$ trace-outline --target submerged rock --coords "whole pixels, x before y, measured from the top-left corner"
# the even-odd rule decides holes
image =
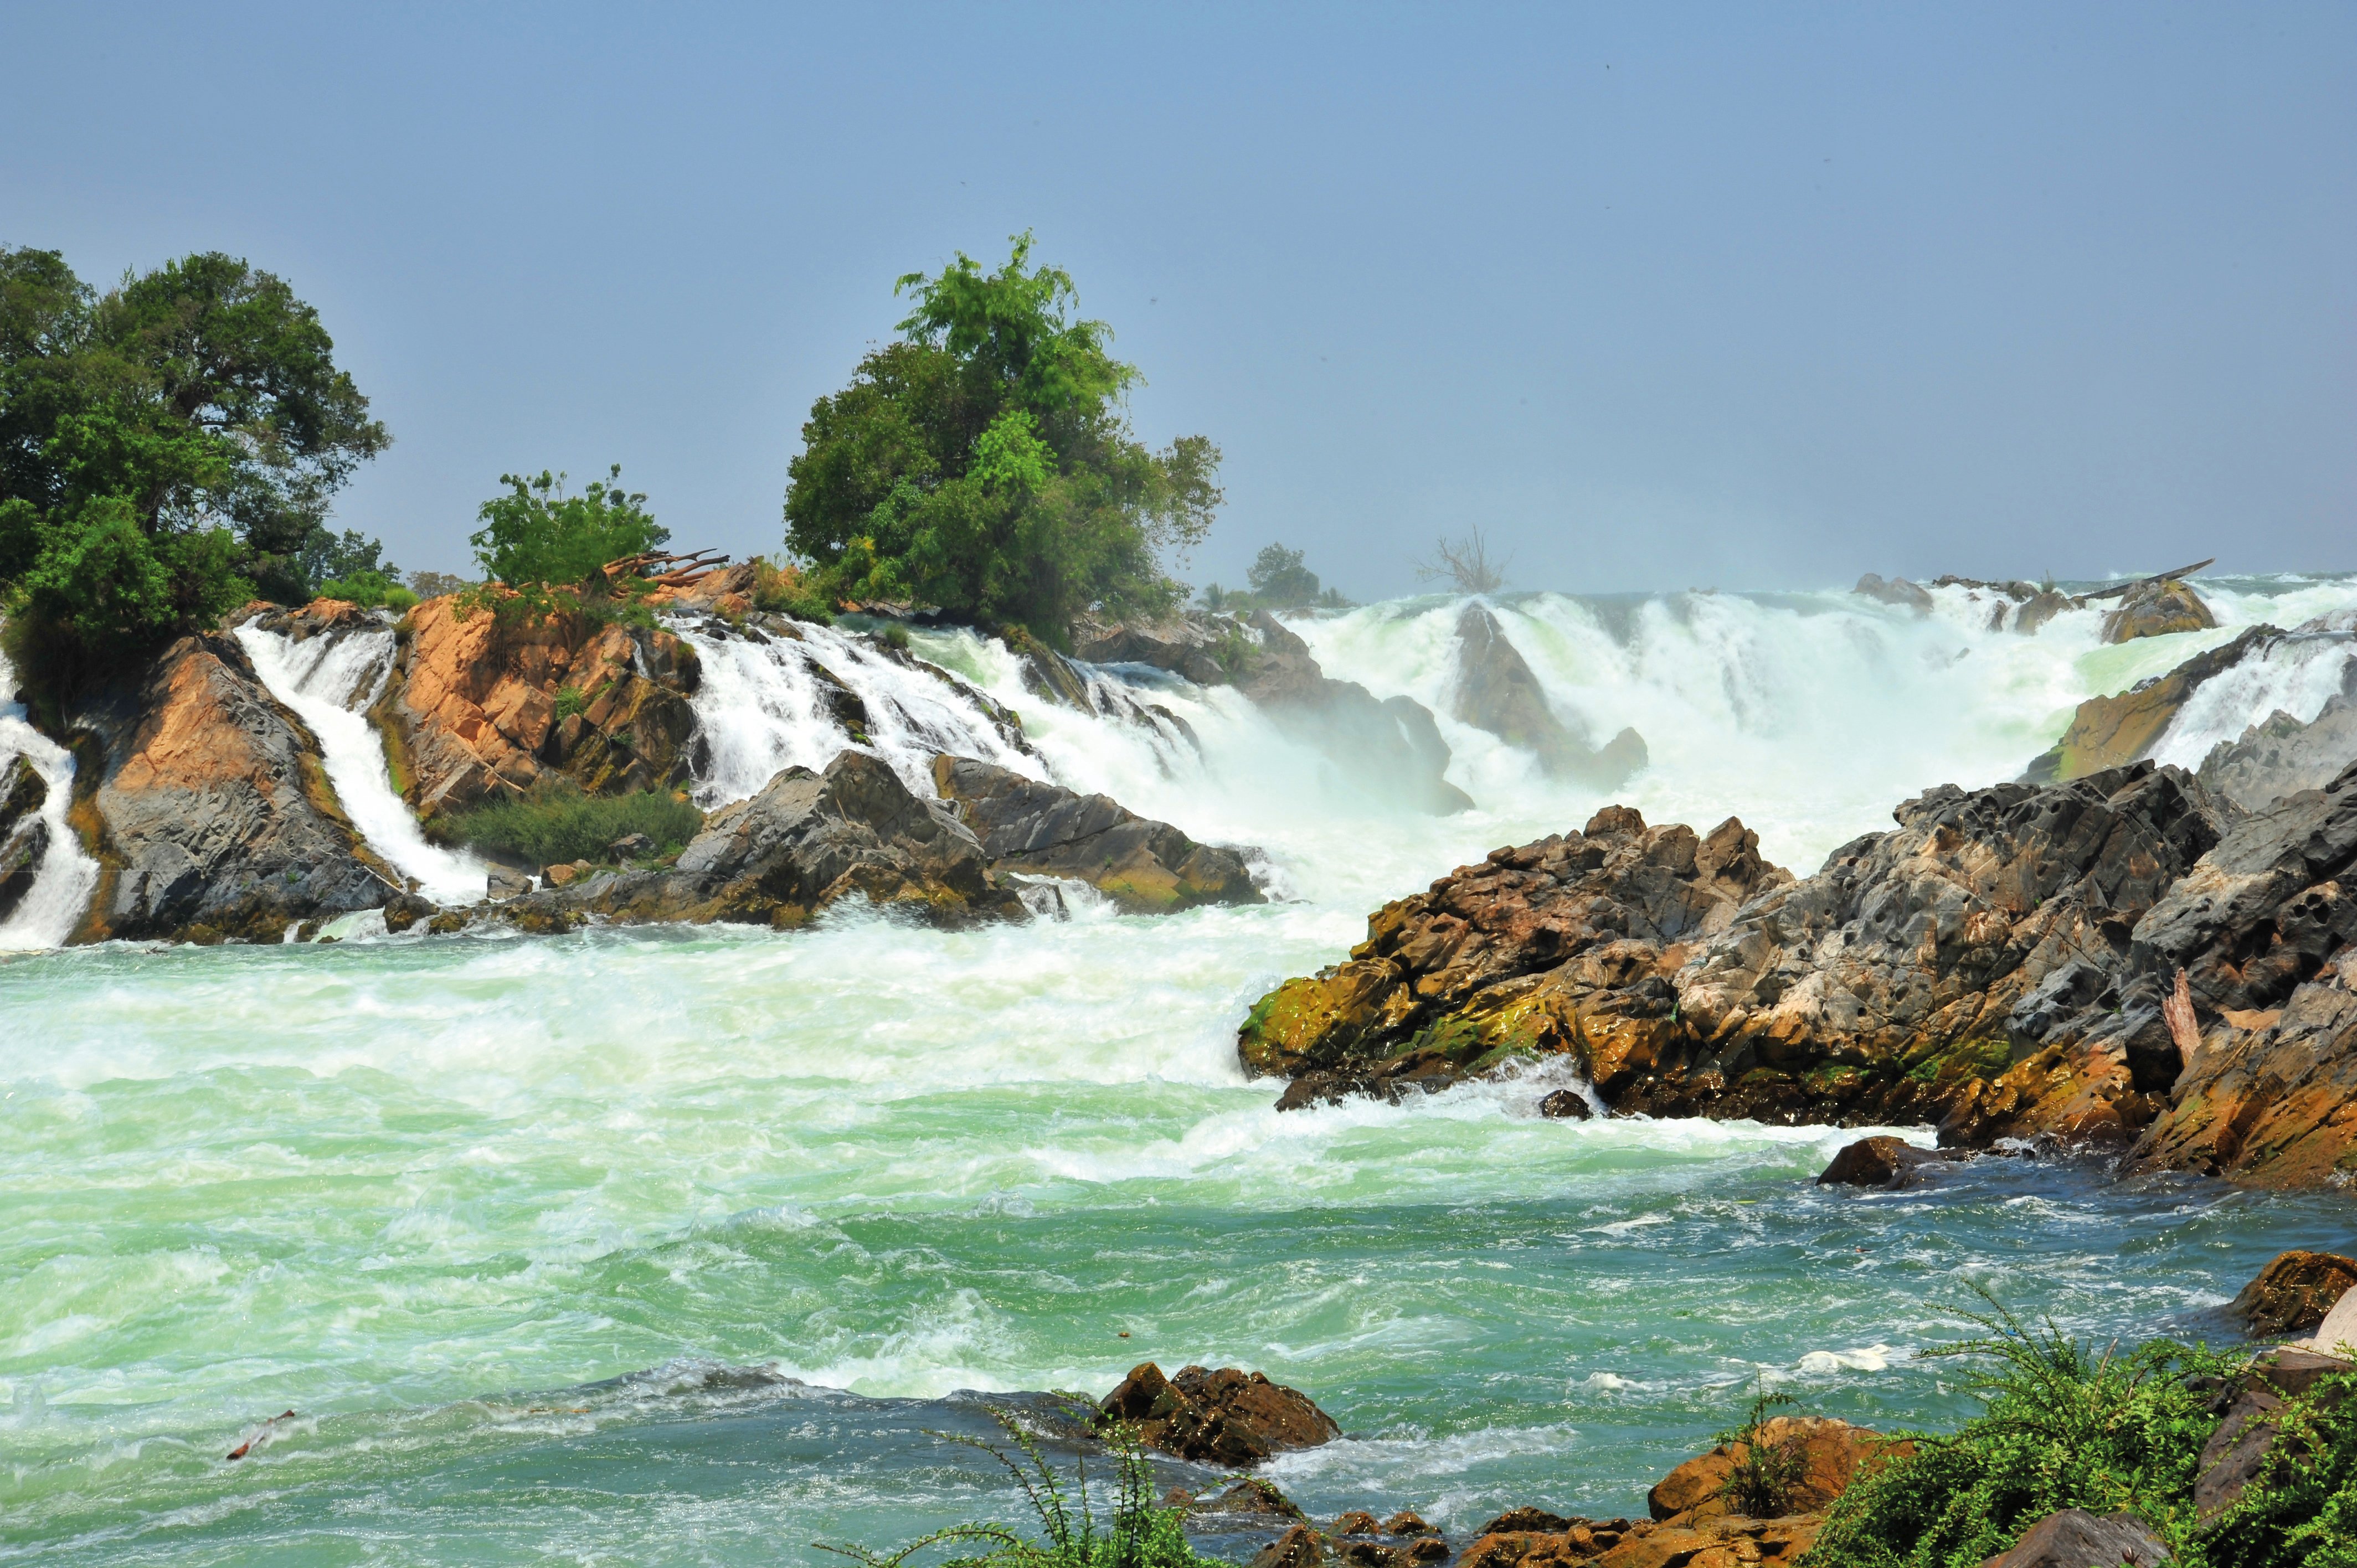
[[[1896,1136],[1879,1135],[1855,1142],[1840,1149],[1816,1179],[1816,1184],[1897,1189],[1921,1185],[1928,1168],[1952,1163],[1956,1156],[1953,1152],[1922,1150]]]
[[[74,821],[102,869],[78,940],[276,940],[295,924],[381,906],[403,886],[395,873],[367,849],[328,786],[315,736],[264,687],[242,647],[230,634],[210,633],[179,639],[127,679],[75,697],[65,714],[91,793],[76,804]]]
[[[1538,680],[1487,606],[1468,602],[1455,628],[1459,650],[1452,708],[1454,717],[1535,754],[1547,774],[1604,789],[1614,789],[1647,764],[1647,749],[1634,728],[1625,728],[1599,749],[1555,714]]]
[[[1085,796],[977,759],[937,756],[931,768],[937,789],[980,841],[995,872],[1016,871],[1077,879],[1096,887],[1131,912],[1170,912],[1206,904],[1265,903],[1241,855],[1232,850],[1198,843],[1174,826],[1137,816],[1103,794]]]
[[[2277,1254],[2236,1296],[2227,1308],[2255,1337],[2274,1337],[2316,1328],[2337,1302],[2357,1284],[2357,1259],[2330,1253],[2295,1250]]]
[[[1154,1362],[1138,1365],[1099,1405],[1098,1425],[1126,1423],[1145,1444],[1186,1459],[1231,1466],[1253,1465],[1276,1452],[1321,1444],[1340,1435],[1340,1428],[1301,1392],[1272,1382],[1261,1373],[1189,1366],[1168,1379]]]

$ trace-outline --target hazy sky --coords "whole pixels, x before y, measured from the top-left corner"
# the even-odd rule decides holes
[[[404,566],[464,567],[473,510],[506,468],[623,469],[683,544],[775,550],[785,476],[806,413],[899,317],[889,280],[1030,228],[1148,379],[1132,403],[1141,437],[1203,432],[1224,448],[1225,514],[1182,576],[1235,582],[1260,544],[1281,539],[1354,597],[1405,592],[1434,534],[1479,522],[1513,551],[1515,585],[1582,590],[1846,583],[1861,572],[2076,576],[2221,556],[2221,570],[2357,568],[2357,5],[1078,6],[425,7],[33,5],[0,9],[0,242],[60,249],[93,282],[197,249],[224,249],[285,275],[322,315],[396,443],[343,497],[339,523],[382,534]]]

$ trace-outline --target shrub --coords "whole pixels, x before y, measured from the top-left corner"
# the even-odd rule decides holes
[[[489,578],[515,587],[529,584],[580,584],[608,562],[659,549],[671,536],[645,508],[646,495],[623,491],[619,483],[619,465],[613,465],[608,481],[594,481],[577,497],[565,492],[565,476],[544,471],[534,479],[508,473],[500,478],[510,492],[484,502],[478,511],[483,527],[468,538],[478,564]]]
[[[419,596],[380,573],[363,571],[340,578],[331,578],[319,582],[313,592],[319,598],[349,601],[365,607],[388,607],[400,611],[414,607],[419,601]]]
[[[758,610],[780,613],[823,625],[833,623],[833,608],[827,596],[812,581],[810,575],[791,564],[779,564],[759,555],[753,559],[754,577],[752,602]]]
[[[702,828],[702,813],[683,797],[662,789],[615,797],[588,797],[568,784],[540,788],[523,796],[490,801],[430,821],[427,830],[439,841],[519,858],[535,865],[567,864],[577,860],[608,861],[612,842],[632,833],[645,833],[661,854],[680,850]]]
[[[1020,1459],[980,1440],[960,1436],[951,1440],[987,1452],[1011,1473],[1042,1528],[1042,1540],[1028,1540],[1001,1523],[967,1523],[931,1533],[887,1556],[858,1546],[819,1546],[871,1568],[899,1568],[918,1553],[938,1546],[976,1547],[980,1551],[959,1553],[940,1568],[1221,1568],[1214,1561],[1197,1554],[1184,1538],[1181,1511],[1152,1502],[1151,1478],[1133,1430],[1118,1423],[1105,1434],[1114,1457],[1116,1478],[1109,1518],[1100,1521],[1092,1504],[1084,1459],[1078,1467],[1075,1486],[1069,1490],[1044,1456],[1038,1440],[1006,1411],[994,1409],[989,1412],[1019,1449]],[[1074,1400],[1075,1414],[1085,1402]]]
[[[2027,1528],[2051,1512],[2076,1507],[2102,1515],[2132,1509],[2169,1542],[2182,1563],[2192,1563],[2192,1493],[2199,1456],[2218,1419],[2190,1380],[2233,1374],[2236,1364],[2203,1349],[2155,1339],[2126,1356],[2091,1350],[2048,1323],[2040,1330],[2027,1329],[1984,1291],[1992,1312],[1958,1314],[1988,1332],[1921,1354],[1992,1359],[1997,1369],[1974,1380],[1987,1408],[1950,1437],[1910,1434],[1917,1451],[1854,1483],[1835,1505],[1825,1530],[1807,1560],[1813,1568],[1971,1568],[2008,1549]],[[2234,1562],[2289,1567],[2303,1558],[2261,1556]]]
[[[1779,1518],[1790,1511],[1792,1491],[1807,1472],[1807,1455],[1798,1438],[1789,1435],[1776,1442],[1766,1441],[1764,1431],[1770,1409],[1795,1403],[1790,1395],[1765,1392],[1763,1386],[1757,1390],[1746,1421],[1735,1430],[1717,1434],[1716,1442],[1739,1453],[1734,1458],[1721,1492],[1733,1513],[1760,1519]]]

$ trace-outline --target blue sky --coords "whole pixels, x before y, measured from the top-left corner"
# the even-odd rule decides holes
[[[462,569],[473,510],[508,468],[623,469],[683,544],[772,551],[802,419],[899,317],[889,280],[1030,228],[1148,379],[1131,406],[1142,437],[1206,433],[1225,449],[1226,513],[1183,576],[1235,582],[1259,545],[1281,539],[1354,597],[1405,592],[1434,535],[1478,523],[1513,552],[1515,585],[1586,591],[1846,583],[1860,573],[2086,575],[2220,556],[2222,570],[2357,568],[2357,6],[1131,6],[198,7],[16,4],[0,12],[0,242],[59,249],[94,282],[195,249],[225,249],[285,275],[320,311],[396,442],[343,496],[338,521],[382,535],[403,564]]]

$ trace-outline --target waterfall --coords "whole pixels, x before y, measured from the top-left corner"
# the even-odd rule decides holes
[[[2239,739],[2246,728],[2281,710],[2304,724],[2314,720],[2327,702],[2342,692],[2357,656],[2357,613],[2343,612],[2310,620],[2252,650],[2233,666],[2210,678],[2194,691],[2154,746],[2153,755],[2163,762],[2197,769],[2212,746]]]
[[[0,951],[55,948],[65,942],[82,915],[98,879],[100,865],[85,853],[69,819],[75,773],[73,756],[33,726],[23,705],[14,701],[16,676],[4,656],[0,656],[0,770],[22,756],[47,785],[47,794],[34,820],[43,842],[31,888],[0,923]]]
[[[484,897],[488,872],[479,860],[428,843],[409,807],[392,788],[382,740],[365,713],[382,692],[396,651],[392,631],[379,628],[311,636],[301,642],[249,623],[235,632],[270,693],[304,720],[319,741],[325,770],[344,810],[371,849],[415,884],[422,895],[441,904],[471,904]]]
[[[705,748],[696,797],[707,808],[750,797],[782,769],[796,765],[820,770],[845,749],[865,750],[883,758],[912,790],[932,797],[931,759],[943,753],[981,759],[1042,779],[1048,770],[1007,737],[974,693],[902,660],[866,639],[828,627],[797,623],[794,636],[723,634],[709,626],[674,618],[670,628],[698,651],[703,675],[693,703]],[[857,698],[866,715],[865,745],[852,737],[843,715],[845,692]]]

